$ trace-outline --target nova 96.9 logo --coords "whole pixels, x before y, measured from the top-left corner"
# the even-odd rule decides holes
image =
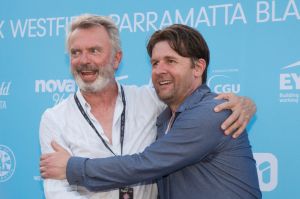
[[[69,79],[57,80],[49,79],[51,80],[35,80],[35,92],[38,93],[48,93],[52,95],[52,99],[55,105],[62,101],[64,99],[71,93],[75,93],[76,91],[77,86],[75,81],[73,79]],[[120,81],[121,80],[127,79],[128,77],[129,76],[126,75],[122,76],[116,77],[116,80]]]
[[[55,104],[57,104],[63,100],[63,99],[68,96],[65,96],[65,93],[74,93],[76,89],[76,85],[74,80],[70,79],[66,79],[62,80],[36,80],[35,83],[35,92],[38,93],[48,93],[52,94],[52,100],[53,100]]]

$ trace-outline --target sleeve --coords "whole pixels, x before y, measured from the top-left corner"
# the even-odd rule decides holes
[[[60,133],[64,133],[63,128],[61,128],[58,122],[54,119],[55,117],[49,110],[46,110],[41,119],[40,126],[40,138],[41,154],[54,152],[51,146],[51,141],[54,140],[57,142],[71,153],[71,152],[64,141]],[[45,179],[43,182],[44,188],[44,192],[46,199],[86,199],[86,197],[81,195],[76,190],[78,186],[70,186],[66,180],[59,180]]]
[[[98,159],[90,159],[78,157],[72,157],[69,161],[67,167],[67,178],[70,184],[75,184],[84,186],[90,190],[96,191],[128,185],[143,181],[156,179],[162,176],[169,174],[187,166],[197,163],[213,151],[223,142],[230,137],[224,136],[220,127],[222,122],[230,113],[224,111],[216,114],[210,106],[208,110],[192,110],[181,113],[176,119],[173,126],[169,132],[154,143],[145,149],[145,151],[139,154]]]

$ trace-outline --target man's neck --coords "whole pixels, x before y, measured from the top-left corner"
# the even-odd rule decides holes
[[[98,92],[92,92],[94,93],[88,92],[82,92],[83,97],[84,97],[87,102],[91,107],[91,112],[97,120],[100,123],[105,134],[109,140],[109,143],[112,144],[112,130],[114,113],[115,109],[116,101],[118,94],[118,87],[116,81],[113,81],[113,82],[109,84],[102,90]]]
[[[178,98],[174,101],[170,103],[167,103],[167,104],[170,108],[173,114],[176,112],[179,107],[186,99],[187,98],[201,85],[202,85],[202,82],[198,83],[200,82],[195,82],[190,88],[190,89],[185,92],[187,93],[183,93],[181,97]]]
[[[91,107],[91,109],[96,108],[100,106],[108,106],[112,104],[115,104],[115,101],[118,95],[118,87],[116,81],[114,81],[110,83],[104,88],[100,91],[96,92],[88,92],[80,91],[87,102]]]

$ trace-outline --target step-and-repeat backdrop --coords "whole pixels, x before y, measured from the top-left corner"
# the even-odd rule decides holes
[[[197,28],[205,37],[211,50],[211,62],[208,81],[210,88],[216,92],[230,92],[251,97],[256,102],[258,110],[248,128],[256,160],[260,186],[263,192],[264,199],[300,198],[300,147],[299,143],[300,137],[299,125],[300,119],[300,0],[191,0],[187,1],[171,0],[136,1],[130,0],[95,0],[91,1],[77,0],[56,1],[52,0],[29,0],[25,1],[15,0],[5,0],[0,2],[0,199],[44,199],[42,181],[39,172],[39,123],[41,115],[46,108],[55,105],[77,89],[70,73],[68,55],[65,49],[65,34],[71,19],[83,13],[91,13],[111,16],[118,26],[121,35],[124,58],[116,75],[121,84],[133,84],[140,85],[149,84],[151,68],[145,46],[150,35],[156,30],[174,23],[182,23]]]

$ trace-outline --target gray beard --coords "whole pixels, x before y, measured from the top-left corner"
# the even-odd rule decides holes
[[[76,75],[75,78],[75,80],[80,90],[84,91],[85,92],[98,92],[100,91],[107,86],[110,80],[109,78],[105,77],[98,76],[96,80],[94,82],[90,83],[86,83],[81,79],[79,75]]]

